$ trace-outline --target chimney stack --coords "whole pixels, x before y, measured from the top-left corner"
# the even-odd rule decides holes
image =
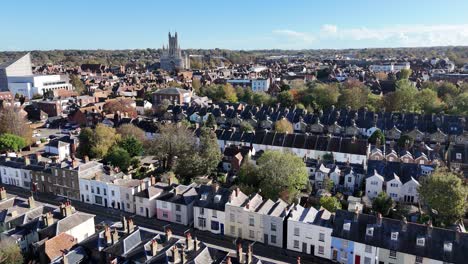
[[[126,218],[123,214],[122,217],[121,221],[123,230],[125,232],[129,231],[128,230],[128,223]]]
[[[64,264],[68,264],[69,263],[68,258],[66,254],[67,253],[62,253],[62,258],[61,263]]]
[[[7,199],[7,193],[4,187],[0,187],[0,200],[4,200]]]
[[[72,161],[72,168],[77,168],[79,164],[79,161],[77,159],[73,158]]]
[[[252,244],[250,244],[248,245],[247,254],[247,263],[250,264],[252,263],[253,259],[253,248]]]
[[[157,251],[158,243],[154,238],[152,241],[151,239],[151,256],[153,256],[153,257],[157,255]]]
[[[176,245],[174,245],[171,250],[172,250],[173,262],[174,263],[178,263],[180,258],[179,251]]]
[[[432,233],[433,229],[432,221],[430,219],[427,225],[427,235],[428,237],[432,237]]]
[[[359,210],[358,206],[356,206],[354,216],[354,222],[358,222],[359,214]]]
[[[89,156],[85,155],[84,158],[84,163],[88,163],[89,161]]]
[[[462,233],[460,229],[460,227],[457,227],[455,235],[455,240],[458,244],[460,242],[461,234]]]
[[[380,226],[381,226],[382,222],[382,215],[383,214],[379,213],[377,215],[377,225]]]
[[[154,186],[156,183],[156,178],[153,176],[150,177],[150,182],[151,186]]]
[[[192,242],[191,233],[189,232],[187,232],[185,233],[186,243],[185,242],[187,250],[190,250]]]
[[[217,183],[213,183],[212,186],[214,195],[215,194],[218,192],[219,188],[219,184]]]
[[[28,205],[30,209],[34,208],[35,206],[35,201],[33,197],[34,196],[30,196],[29,198],[28,196]]]
[[[165,228],[166,240],[170,240],[172,237],[172,232],[171,228],[167,227]]]
[[[194,236],[193,243],[193,248],[194,252],[198,251],[198,243],[199,243],[196,236],[195,238]]]
[[[133,220],[132,218],[128,218],[127,222],[128,234],[129,234],[133,232],[135,227],[134,224]]]
[[[47,227],[53,224],[53,216],[51,212],[47,212],[44,216],[43,214],[43,220],[45,227]]]
[[[72,213],[71,207],[71,203],[69,201],[65,201],[67,202],[61,204],[60,207],[62,217],[65,218],[71,215]]]
[[[110,227],[106,225],[105,228],[104,235],[106,242],[107,245],[111,245],[112,243],[112,239]]]
[[[237,249],[236,254],[237,252],[237,258],[239,262],[239,263],[243,263],[243,252],[242,245],[239,241],[237,244]]]
[[[114,228],[114,231],[112,233],[112,244],[113,244],[117,243],[119,239],[119,235],[117,229]]]
[[[185,264],[187,260],[185,250],[185,248],[183,244],[181,247],[181,254],[180,252],[181,262],[183,264]]]
[[[29,156],[24,156],[24,164],[26,165],[30,165],[30,160]]]
[[[230,255],[229,257],[228,255],[226,259],[226,264],[232,264],[231,259]]]

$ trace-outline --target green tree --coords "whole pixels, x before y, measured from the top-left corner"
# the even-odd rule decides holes
[[[436,220],[440,221],[441,224],[447,226],[462,218],[466,211],[467,188],[459,177],[447,170],[438,169],[430,176],[421,181],[421,185],[418,189],[421,201],[431,209],[437,211]]]
[[[325,178],[322,184],[322,189],[324,189],[329,192],[333,189],[334,185],[334,183],[331,179],[327,178]]]
[[[192,86],[193,90],[197,93],[199,93],[201,87],[201,83],[199,79],[193,79],[192,82]]]
[[[26,147],[26,143],[25,139],[19,136],[7,133],[5,134],[0,135],[0,151],[18,151]]]
[[[120,168],[122,171],[126,172],[131,164],[131,157],[129,153],[124,149],[120,147],[116,146],[115,146],[110,149],[110,150],[105,157],[106,162],[107,162],[113,166],[116,167]]]
[[[86,92],[86,88],[84,83],[83,82],[79,77],[79,76],[72,74],[74,75],[70,75],[70,85],[71,83],[77,93],[80,94],[80,95],[85,93]]]
[[[337,210],[342,208],[340,201],[335,197],[331,197],[325,196],[323,197],[321,197],[319,202],[322,207],[331,212],[335,212]]]
[[[217,125],[216,120],[213,114],[210,113],[208,116],[207,120],[205,125],[210,128],[215,128]]]
[[[203,129],[200,136],[199,155],[202,159],[201,170],[202,173],[208,175],[215,171],[222,158],[222,154],[219,146],[215,132],[211,130]]]
[[[398,147],[402,149],[406,147],[410,148],[413,145],[414,141],[410,136],[406,135],[401,135],[397,142]]]
[[[293,125],[286,119],[284,118],[275,122],[275,131],[279,133],[293,133]]]
[[[412,70],[410,69],[403,69],[401,70],[400,70],[398,74],[399,78],[397,79],[401,80],[405,80],[409,79],[409,78],[411,75],[412,74]]]
[[[263,92],[257,92],[253,94],[253,98],[252,99],[254,104],[259,106],[260,105],[265,105],[270,104],[271,98],[271,96]]]
[[[319,108],[324,109],[326,109],[332,106],[337,104],[340,93],[338,88],[335,84],[330,85],[326,84],[317,84],[312,88],[311,93],[311,94]]]
[[[132,157],[141,155],[143,151],[143,144],[138,139],[133,136],[127,136],[118,142],[118,146],[127,151],[128,154]]]
[[[430,89],[422,89],[416,97],[415,99],[416,99],[419,105],[419,108],[423,110],[425,114],[430,114],[437,111],[441,107],[440,100],[437,96],[436,92]]]
[[[417,88],[411,84],[408,80],[400,80],[396,82],[396,91],[392,93],[385,94],[385,105],[387,110],[392,111],[414,112],[419,110],[419,105],[416,98],[418,94]]]
[[[289,91],[283,91],[278,94],[277,98],[278,104],[279,102],[282,106],[289,107],[293,106],[294,102],[294,99],[292,95]]]
[[[138,127],[132,124],[128,123],[129,124],[124,124],[116,128],[117,133],[120,134],[121,138],[125,138],[131,136],[135,137],[137,139],[142,142],[145,142],[146,140],[145,131]]]
[[[394,206],[393,200],[384,192],[382,192],[378,194],[378,195],[372,202],[372,209],[376,212],[380,213],[384,216],[388,216],[390,212],[390,211]]]
[[[13,239],[9,238],[3,238],[0,242],[0,263],[11,264],[22,264],[24,261],[22,253],[17,243]]]
[[[468,114],[468,92],[465,92],[456,97],[454,104],[454,107],[453,112],[458,115],[462,115],[467,116]]]
[[[248,122],[247,121],[243,121],[240,123],[240,127],[241,131],[246,132],[253,132],[255,130],[253,126]]]
[[[232,85],[228,84],[227,84],[223,86],[224,99],[231,103],[234,103],[238,101],[237,95],[235,90]]]
[[[272,151],[266,150],[257,161],[258,185],[257,187],[261,189],[264,196],[268,198],[275,199],[279,197],[286,201],[290,202],[294,200],[300,191],[306,187],[308,180],[308,173],[304,163],[301,158],[291,153],[285,153],[277,151]]]
[[[369,137],[368,141],[373,144],[376,144],[378,137],[380,140],[380,144],[383,145],[385,144],[385,136],[383,132],[379,129],[375,131],[374,131],[372,135]]]
[[[344,84],[340,91],[340,94],[338,100],[338,105],[341,107],[350,107],[355,110],[357,110],[365,106],[366,106],[370,92],[369,88],[362,83],[358,81],[349,81]]]
[[[82,129],[78,137],[80,142],[78,149],[78,153],[81,157],[86,156],[90,158],[102,158],[106,156],[110,148],[120,139],[120,135],[116,133],[115,129],[102,124],[98,124],[95,129],[86,128]]]

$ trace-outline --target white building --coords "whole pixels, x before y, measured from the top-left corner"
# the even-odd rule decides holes
[[[391,197],[394,201],[400,201],[401,197],[400,196],[400,191],[403,185],[399,177],[395,174],[394,174],[392,179],[386,182],[386,192],[390,198]]]
[[[194,213],[194,227],[199,230],[208,231],[215,234],[224,234],[225,214],[225,206],[231,196],[232,191],[228,189],[224,188],[220,188],[216,183],[212,186],[208,185],[203,185],[199,187],[200,199],[196,200],[193,207]]]
[[[58,156],[59,161],[62,161],[70,157],[70,144],[66,142],[61,141],[57,139],[58,140],[53,140],[46,144],[45,148],[45,152],[48,153]]]
[[[383,186],[385,181],[383,177],[376,172],[378,171],[374,171],[374,175],[371,176],[366,179],[366,190],[365,195],[372,199],[373,198],[377,197],[379,193],[383,192]]]
[[[151,176],[151,185],[146,189],[139,192],[135,194],[135,198],[136,214],[144,217],[151,218],[156,216],[157,202],[156,198],[163,194],[165,192],[170,190],[171,186],[165,183],[155,183],[155,178]]]
[[[8,87],[10,91],[14,94],[19,94],[24,96],[30,99],[35,95],[43,95],[45,92],[59,90],[71,90],[73,89],[72,85],[68,82],[68,78],[64,76],[58,75],[31,75],[27,76],[14,76],[8,77]]]
[[[23,159],[19,158],[6,158],[4,161],[0,162],[0,176],[2,184],[14,185],[28,190],[31,188],[31,176],[30,172],[31,170],[30,165],[30,161],[28,157],[24,157]]]
[[[374,64],[369,66],[369,70],[375,72],[387,72],[385,73],[392,72],[397,72],[403,69],[410,69],[410,63],[408,62],[402,62],[400,63],[392,63],[378,64]]]
[[[324,258],[330,259],[331,253],[331,235],[333,231],[330,218],[332,214],[324,209],[318,211],[314,208],[304,208],[297,204],[291,211],[290,216],[287,221],[287,249]]]

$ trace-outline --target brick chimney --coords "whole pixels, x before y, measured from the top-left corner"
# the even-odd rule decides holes
[[[181,257],[181,263],[184,264],[187,262],[187,258],[184,245],[182,245],[181,248],[180,259]]]
[[[62,258],[61,263],[64,264],[68,264],[69,263],[68,258],[66,254],[67,253],[62,253]]]
[[[119,235],[117,229],[114,229],[113,233],[112,231],[112,244],[113,244],[117,243],[119,239]]]
[[[188,251],[189,250],[190,250],[192,242],[191,234],[190,232],[186,232],[185,235],[186,243],[185,243]]]
[[[402,224],[402,229],[401,227],[402,232],[406,232],[407,230],[407,221],[406,217],[403,217]]]
[[[247,263],[250,264],[252,263],[253,259],[253,248],[252,244],[249,244],[247,250]]]
[[[112,243],[112,237],[110,227],[106,225],[105,227],[104,234],[104,235],[106,242],[107,245],[111,245]]]
[[[171,228],[167,227],[165,229],[166,238],[168,241],[171,237],[172,239],[172,232]]]
[[[70,216],[72,213],[71,207],[71,203],[69,201],[65,201],[67,202],[61,204],[60,207],[60,211],[63,218]]]
[[[84,163],[88,163],[89,161],[89,156],[86,155],[82,158],[84,159]]]
[[[177,246],[174,245],[171,250],[172,252],[173,259],[173,263],[178,263],[180,259],[180,256],[179,251],[177,247]]]
[[[134,230],[135,226],[132,218],[128,218],[127,222],[128,234],[132,233]]]
[[[239,241],[237,244],[237,248],[236,252],[237,254],[237,258],[239,263],[243,263],[243,252],[242,245]]]
[[[151,186],[155,185],[156,183],[156,178],[153,176],[150,177],[150,182]]]
[[[193,242],[193,249],[195,253],[198,249],[199,247],[198,243],[199,245],[199,240],[198,242],[197,237],[194,237]]]
[[[151,256],[156,256],[157,254],[158,242],[154,239],[152,240],[151,241]]]
[[[377,215],[377,225],[380,226],[382,225],[382,215],[383,214],[379,213]]]
[[[123,214],[122,216],[121,223],[122,223],[122,227],[124,232],[127,232],[128,228],[128,223],[126,218]]]
[[[219,184],[217,183],[213,183],[212,186],[214,195],[215,194],[218,192],[219,188]]]
[[[427,225],[427,235],[429,238],[432,237],[432,233],[433,229],[432,221],[429,220],[428,224]]]
[[[79,161],[78,160],[73,158],[72,161],[72,165],[71,163],[72,167],[73,168],[77,168],[79,165]]]
[[[29,156],[24,156],[24,164],[26,165],[30,165],[31,161],[30,163],[30,159]]]
[[[30,196],[29,198],[28,196],[28,205],[30,209],[31,207],[31,209],[35,207],[35,201],[33,197],[34,196]]]
[[[7,193],[4,187],[0,187],[0,200],[4,200],[7,199]]]
[[[53,216],[51,212],[47,212],[46,214],[42,216],[45,227],[47,227],[53,224]]]
[[[232,264],[231,259],[230,255],[229,257],[228,255],[226,259],[226,264]]]

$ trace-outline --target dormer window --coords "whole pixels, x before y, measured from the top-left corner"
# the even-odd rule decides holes
[[[451,252],[452,250],[452,243],[450,242],[444,242],[444,251],[447,252]]]
[[[425,245],[425,238],[418,238],[417,241],[417,246],[419,246],[424,247]]]
[[[368,228],[367,227],[366,234],[368,236],[373,236],[374,228],[372,227]]]
[[[397,241],[398,239],[398,232],[391,232],[391,240],[393,241]]]
[[[348,231],[350,230],[351,224],[352,223],[344,223],[343,226],[343,230]]]

